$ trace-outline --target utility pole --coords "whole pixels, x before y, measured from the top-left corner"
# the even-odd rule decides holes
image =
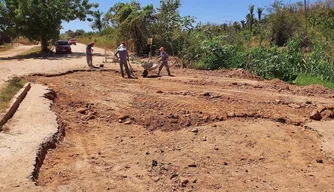
[[[307,10],[307,0],[304,0],[304,11],[305,15],[306,29],[306,38],[308,35],[308,25]]]

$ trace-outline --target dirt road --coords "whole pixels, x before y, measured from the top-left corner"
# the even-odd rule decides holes
[[[46,85],[54,90],[57,94],[52,110],[56,112],[65,129],[65,139],[54,149],[49,151],[40,170],[37,182],[38,186],[30,191],[331,191],[334,186],[333,172],[334,168],[332,161],[321,151],[322,139],[313,131],[302,126],[310,121],[310,113],[323,105],[323,121],[333,119],[334,92],[319,86],[298,87],[276,80],[267,81],[241,70],[208,72],[185,69],[171,69],[175,77],[157,77],[133,79],[122,79],[115,64],[105,64],[110,71],[102,71],[80,72],[52,77],[36,76],[25,77],[30,81]],[[33,73],[61,73],[73,69],[84,69],[86,65],[84,55],[85,45],[72,46],[74,54],[43,58],[19,60],[0,60],[0,76],[3,80],[14,75],[25,75]],[[96,56],[93,64],[102,63],[103,56]],[[136,70],[136,75],[140,76],[141,70],[139,66],[133,65]],[[30,189],[17,187],[15,191],[29,191]],[[103,50],[95,48],[95,53],[103,54]]]
[[[39,45],[27,45],[15,44],[14,43],[13,48],[12,48],[8,50],[0,52],[0,59],[3,58],[13,57],[21,54]]]
[[[86,67],[85,50],[86,46],[82,44],[72,45],[73,54],[55,55],[44,58],[17,59],[6,58],[2,56],[0,58],[0,88],[2,83],[12,76],[20,76],[29,74],[34,73],[61,73],[69,70],[78,69],[83,69]],[[94,54],[96,54],[93,59],[93,63],[102,63],[103,57],[101,56],[104,52],[104,50],[98,48],[94,48]],[[19,52],[11,52],[12,56],[17,55]]]
[[[120,78],[120,74],[116,72],[85,72],[49,78],[45,77],[28,77],[31,81],[46,84],[57,92],[58,97],[53,108],[66,124],[66,136],[64,142],[48,154],[39,176],[38,185],[46,190],[57,191],[329,191],[334,188],[333,165],[320,150],[322,142],[313,131],[302,128],[304,124],[310,121],[308,114],[322,104],[334,105],[334,92],[317,86],[301,87],[292,86],[278,80],[266,81],[255,77],[241,70],[229,71],[205,72],[190,70],[173,69],[175,77],[141,78],[137,80]]]

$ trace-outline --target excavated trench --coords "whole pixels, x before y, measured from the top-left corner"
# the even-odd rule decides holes
[[[55,149],[58,143],[62,141],[65,136],[66,123],[60,119],[62,118],[57,115],[57,117],[58,131],[53,135],[49,138],[48,137],[47,141],[41,144],[37,152],[33,171],[31,177],[34,182],[37,182],[39,174],[39,172],[42,166],[44,161],[47,154],[50,149]],[[54,101],[55,100],[57,96],[55,91],[51,89],[50,89],[48,93],[44,94],[44,97],[52,101]]]

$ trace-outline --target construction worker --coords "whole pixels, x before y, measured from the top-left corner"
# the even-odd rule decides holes
[[[93,50],[92,47],[94,46],[94,42],[90,42],[87,46],[86,49],[86,53],[87,63],[89,68],[94,68],[93,64],[92,63],[92,54]]]
[[[168,60],[168,56],[164,49],[164,47],[162,47],[159,49],[160,53],[160,64],[159,68],[158,73],[157,75],[159,76],[161,71],[164,66],[165,66],[165,67],[167,71],[169,76],[171,76],[170,70],[169,69]]]
[[[125,42],[122,42],[118,48],[117,49],[116,54],[115,52],[115,57],[119,59],[120,61],[119,60],[120,65],[120,69],[122,77],[124,78],[124,74],[123,67],[124,65],[127,74],[128,76],[128,78],[132,78],[130,73],[127,61],[129,61],[129,57],[128,52],[125,46]]]

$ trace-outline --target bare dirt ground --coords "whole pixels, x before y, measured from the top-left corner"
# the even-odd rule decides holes
[[[266,81],[240,70],[205,72],[191,70],[173,69],[174,77],[159,77],[132,79],[121,79],[119,72],[111,71],[81,72],[54,77],[28,76],[30,81],[44,84],[55,90],[57,95],[53,108],[65,125],[66,133],[64,141],[48,153],[40,172],[37,184],[45,190],[56,191],[331,191],[334,187],[334,166],[321,151],[321,141],[313,131],[303,128],[304,124],[310,121],[309,113],[323,105],[334,106],[334,92],[319,86],[298,87],[276,80]],[[332,115],[322,114],[324,120],[333,118]]]
[[[35,47],[39,45],[28,45],[14,44],[14,47],[11,49],[4,51],[0,52],[0,58],[13,57],[21,54],[29,50],[30,49]]]
[[[57,55],[55,54],[48,57],[26,58],[15,58],[15,56],[19,55],[20,51],[10,51],[10,56],[0,56],[0,88],[5,81],[14,76],[20,76],[35,73],[54,73],[52,74],[61,73],[75,69],[83,69],[87,66],[85,56],[85,50],[86,46],[78,43],[79,44],[71,46],[73,54],[63,54]],[[94,52],[93,63],[96,64],[102,63],[103,57],[100,56],[104,53],[104,49],[94,48]],[[19,46],[20,48],[24,47],[25,51],[33,47],[30,46]]]

